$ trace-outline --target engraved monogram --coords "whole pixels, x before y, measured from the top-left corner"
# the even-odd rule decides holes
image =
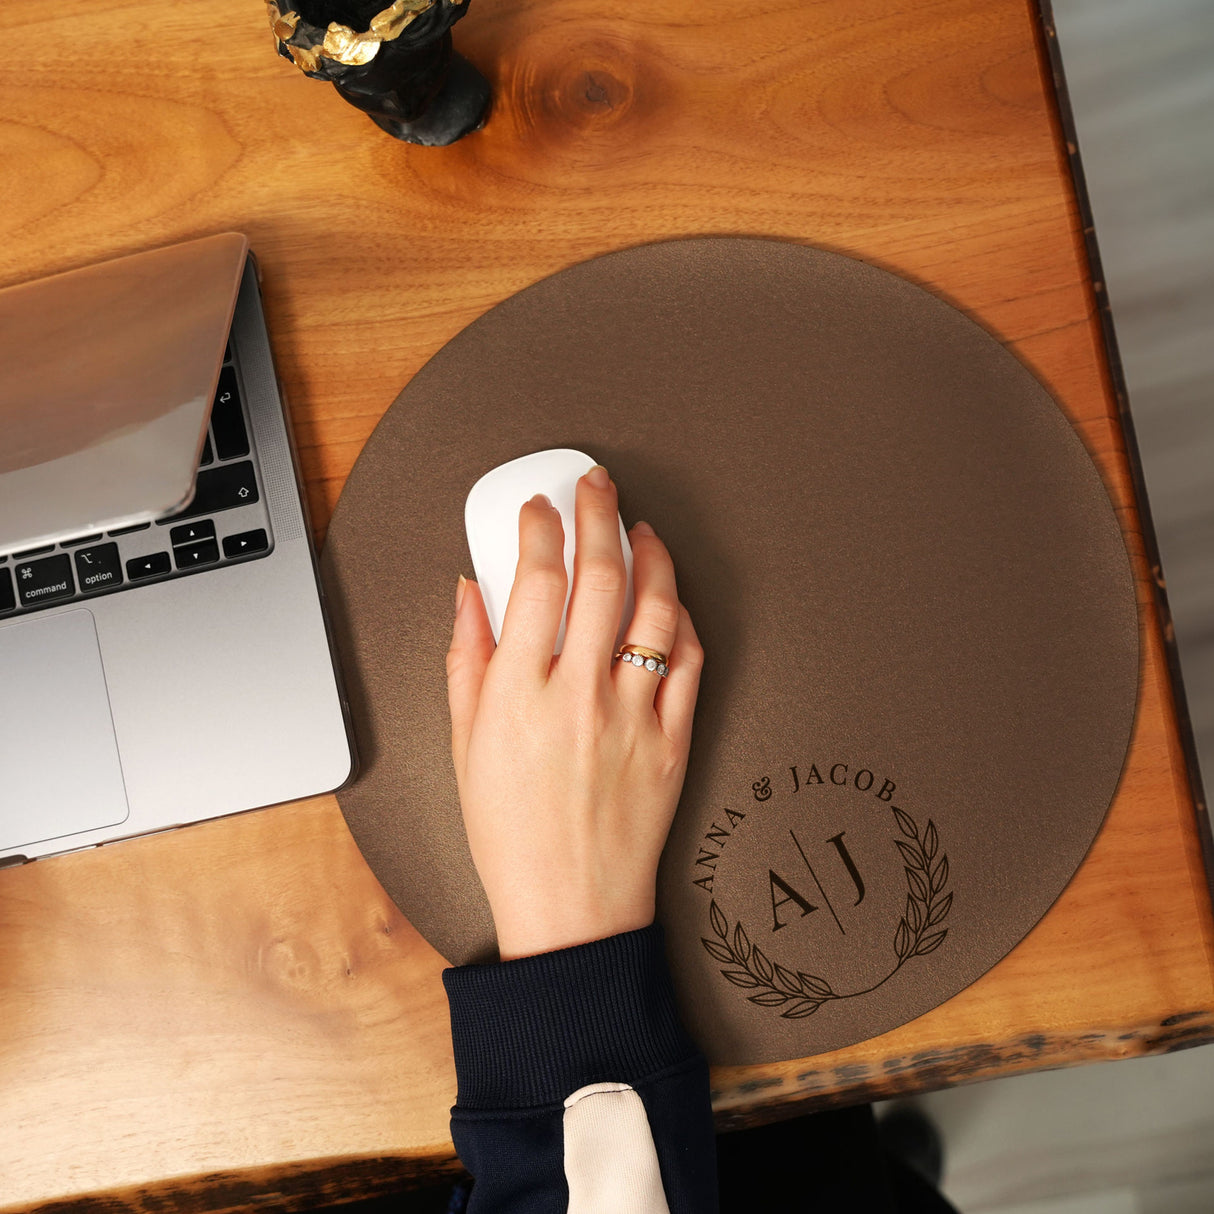
[[[898,832],[891,837],[901,859],[907,887],[905,909],[893,931],[891,968],[878,980],[860,989],[838,991],[827,978],[783,965],[756,943],[740,920],[731,923],[714,898],[709,901],[709,920],[714,938],[701,937],[703,948],[721,965],[720,974],[734,986],[750,991],[747,999],[759,1007],[779,1008],[780,1017],[797,1020],[814,1014],[824,1003],[864,996],[884,985],[911,959],[935,952],[949,935],[946,922],[954,901],[949,888],[949,863],[931,818],[922,829],[910,814],[892,803],[897,784],[887,779],[871,794],[889,808]],[[808,847],[792,828],[789,833],[805,872],[767,870],[772,935],[825,907],[839,932],[846,935],[844,924],[809,856],[828,849],[838,867],[834,885],[837,895],[844,871],[854,892],[853,909],[865,901],[866,884],[841,831],[821,841],[818,851]],[[718,860],[727,840],[746,818],[746,813],[726,808],[724,826],[714,820],[701,845],[694,868],[707,871],[692,883],[712,894]],[[877,778],[871,770],[861,768],[852,775],[847,764],[837,763],[827,769],[829,783],[867,793],[873,790]],[[789,767],[792,794],[812,785],[827,785],[815,763],[803,775],[796,765]],[[764,803],[773,795],[769,776],[752,782],[753,800]]]

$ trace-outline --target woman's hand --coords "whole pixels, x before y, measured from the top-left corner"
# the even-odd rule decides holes
[[[460,579],[453,639],[447,660],[454,765],[472,857],[491,904],[502,960],[563,948],[646,926],[653,921],[657,867],[682,788],[703,654],[687,612],[678,602],[672,559],[650,526],[639,522],[630,534],[634,561],[635,610],[625,641],[670,655],[668,678],[612,659],[626,590],[616,491],[605,470],[596,466],[577,483],[574,581],[562,654],[552,657],[567,592],[561,515],[540,495],[519,512],[519,564],[496,649],[478,586]]]

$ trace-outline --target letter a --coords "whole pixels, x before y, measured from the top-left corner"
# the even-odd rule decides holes
[[[780,907],[789,902],[794,902],[801,907],[801,914],[802,918],[817,909],[772,870],[769,870],[769,882],[773,915],[773,933],[788,925],[779,920],[778,912]],[[784,893],[784,897],[777,899],[776,894],[777,886]]]

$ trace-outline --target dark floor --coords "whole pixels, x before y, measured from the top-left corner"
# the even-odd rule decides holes
[[[940,1174],[939,1140],[923,1120],[912,1115],[891,1134],[889,1128],[897,1116],[883,1123],[884,1137],[879,1131],[870,1106],[859,1106],[719,1136],[718,1157],[722,1214],[753,1214],[768,1210],[796,1214],[957,1214],[921,1176],[925,1172]],[[433,1188],[324,1208],[336,1214],[454,1214],[463,1210],[463,1193],[452,1202],[453,1184],[449,1182]]]

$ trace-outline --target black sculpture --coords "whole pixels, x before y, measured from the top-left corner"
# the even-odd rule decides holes
[[[490,98],[489,84],[474,66],[452,49],[451,26],[466,13],[468,0],[398,0],[381,9],[384,0],[266,0],[268,13],[280,54],[289,58],[310,77],[331,81],[344,100],[366,113],[382,129],[400,140],[430,146],[448,145],[484,124]]]

